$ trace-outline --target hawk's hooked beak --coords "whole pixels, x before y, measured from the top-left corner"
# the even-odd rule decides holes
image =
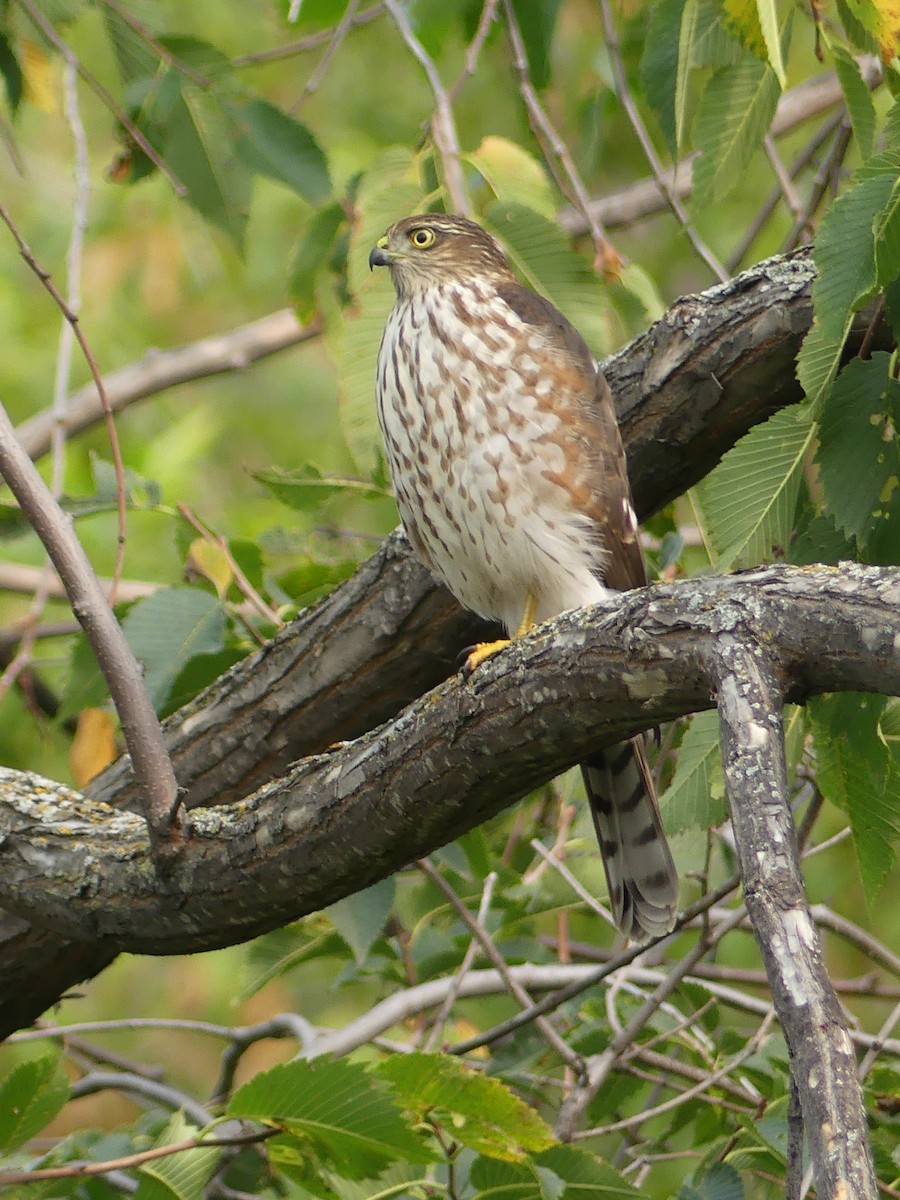
[[[368,260],[371,272],[376,266],[390,266],[394,260],[395,256],[388,249],[388,238],[384,236],[380,238],[371,252]]]

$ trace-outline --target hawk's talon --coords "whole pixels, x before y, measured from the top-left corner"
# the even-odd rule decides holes
[[[481,664],[488,658],[510,645],[510,639],[501,639],[496,641],[479,643],[467,649],[465,659],[462,665],[463,678],[468,679]]]

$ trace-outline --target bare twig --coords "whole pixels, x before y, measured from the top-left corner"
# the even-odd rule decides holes
[[[446,996],[435,1018],[423,1049],[425,1053],[434,1050],[437,1045],[456,999],[465,976],[471,968],[478,951],[478,943],[473,939],[469,943],[461,963],[454,975]],[[479,925],[483,927],[488,913],[494,888],[498,878],[496,872],[490,872],[485,881],[476,919]]]
[[[0,591],[31,594],[37,589],[44,574],[44,569],[10,562],[0,562]],[[156,592],[164,585],[147,581],[125,580],[120,583],[118,589],[118,599],[124,602],[132,601],[143,598]],[[55,574],[50,577],[47,587],[48,598],[57,600],[66,598],[65,589],[60,579]],[[112,584],[112,579],[100,578],[99,583],[108,597]]]
[[[665,194],[671,209],[680,223],[693,247],[719,280],[723,282],[729,278],[728,273],[693,227],[681,202],[669,183],[664,169],[657,155],[650,136],[631,95],[622,58],[611,7],[609,0],[599,0],[599,4],[608,51],[615,81],[618,98],[626,113],[656,180]]]
[[[141,669],[124,637],[86,555],[67,518],[19,442],[5,409],[0,406],[0,471],[47,550],[65,584],[74,614],[85,632],[116,705],[136,774],[140,780],[151,841],[156,851],[161,851],[177,837],[183,820],[175,777],[162,737],[161,730],[144,685]]]
[[[187,189],[174,173],[169,165],[159,154],[137,126],[130,120],[125,112],[118,106],[110,93],[84,65],[76,58],[77,69],[80,76],[96,95],[153,164],[167,177],[177,194],[181,197],[186,196]],[[73,53],[68,45],[59,35],[53,26],[44,16],[32,0],[16,0],[34,24],[53,45],[62,53]]]
[[[450,199],[455,211],[470,216],[471,210],[464,182],[461,163],[461,154],[451,104],[435,64],[415,35],[403,7],[398,0],[385,0],[385,5],[407,47],[423,69],[434,97],[435,109],[431,121],[432,134],[443,165],[445,181]]]
[[[243,67],[259,65],[288,58],[329,43],[334,38],[335,28],[320,31],[287,44],[233,58],[230,63],[234,67]],[[378,18],[384,11],[384,4],[376,3],[354,15],[351,24],[353,28],[359,28]]]
[[[852,128],[849,117],[845,115],[836,130],[831,147],[815,176],[807,201],[782,245],[782,252],[788,252],[797,246],[807,230],[848,150],[852,135]]]
[[[350,0],[340,21],[334,29],[323,54],[303,88],[299,97],[292,106],[292,112],[296,110],[307,96],[311,95],[319,88],[332,61],[334,56],[348,34],[354,26],[360,0]]]
[[[471,914],[453,889],[427,859],[419,859],[416,865],[438,888],[446,897],[454,910],[469,929],[488,959],[498,971],[506,984],[510,993],[523,1007],[532,1008],[533,1002],[525,989],[515,978],[506,962],[497,950],[487,932]],[[534,1019],[536,1027],[548,1043],[577,1074],[581,1075],[583,1068],[582,1060],[566,1043],[551,1023],[542,1016],[536,1015]]]
[[[116,413],[138,401],[155,395],[180,384],[220,374],[245,370],[256,362],[320,335],[321,327],[317,320],[301,326],[292,310],[284,309],[224,333],[215,335],[167,351],[151,350],[144,358],[109,375],[104,382],[111,409]],[[66,407],[65,428],[68,433],[82,432],[103,417],[103,407],[95,386],[90,385],[72,394]],[[32,458],[40,458],[49,448],[53,417],[48,409],[23,422],[17,430],[20,441]]]
[[[564,140],[559,135],[540,101],[531,79],[524,42],[511,0],[503,0],[504,19],[519,89],[533,133],[542,149],[544,158],[562,193],[572,201],[585,220],[593,242],[597,267],[614,274],[622,259],[612,246],[590,201],[589,195]]]
[[[268,1128],[243,1135],[213,1139],[201,1137],[191,1138],[101,1162],[76,1162],[50,1168],[0,1172],[0,1184],[11,1185],[70,1178],[74,1179],[104,1175],[112,1171],[132,1168],[179,1153],[196,1149],[224,1148],[258,1144],[280,1132],[275,1128]]]
[[[473,76],[477,68],[479,56],[493,24],[497,17],[497,12],[499,5],[499,0],[485,0],[476,31],[466,51],[464,67],[462,72],[448,90],[448,97],[451,103],[455,100],[460,90],[467,80]]]

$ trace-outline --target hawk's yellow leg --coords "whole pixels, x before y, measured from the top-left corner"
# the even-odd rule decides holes
[[[466,658],[463,670],[465,675],[469,675],[485,660],[510,644],[511,638],[476,644]],[[535,614],[537,606],[537,598],[528,592],[522,616],[514,636],[519,637],[527,633],[535,625]]]

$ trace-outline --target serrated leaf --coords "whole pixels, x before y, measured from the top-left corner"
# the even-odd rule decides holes
[[[457,1059],[446,1055],[414,1053],[395,1056],[376,1067],[377,1074],[391,1082],[405,1105],[416,1112],[436,1110],[450,1115],[454,1138],[469,1148],[487,1156],[512,1162],[521,1160],[527,1152],[543,1150],[554,1142],[553,1133],[537,1113],[498,1080],[473,1072]]]
[[[7,1153],[17,1149],[41,1131],[65,1105],[69,1095],[69,1085],[59,1066],[58,1055],[51,1053],[18,1063],[0,1081],[0,1147]]]
[[[734,446],[698,488],[707,536],[716,554],[716,569],[723,570],[755,564],[783,556],[790,542],[804,461],[814,436],[814,426],[808,415],[798,414],[797,408],[788,408],[776,414],[765,423],[755,427]]]
[[[328,917],[352,951],[357,963],[361,963],[366,957],[373,944],[382,932],[391,913],[396,893],[396,882],[394,877],[389,877],[330,906],[326,911]]]
[[[674,93],[674,110],[675,142],[676,150],[683,146],[686,120],[688,89],[688,82],[693,56],[693,44],[698,24],[698,0],[687,0],[682,11],[677,40],[677,66]]]
[[[661,796],[660,805],[667,832],[674,834],[691,829],[707,829],[721,823],[727,816],[724,781],[720,750],[718,712],[712,710],[694,715],[680,745],[676,769],[671,784]]]
[[[761,24],[758,0],[722,0],[722,5],[728,26],[745,47],[763,61],[767,55],[767,45]]]
[[[552,301],[578,329],[593,352],[599,356],[605,351],[609,339],[605,316],[604,288],[588,261],[571,248],[558,226],[530,209],[498,202],[490,205],[485,215],[485,223],[502,241],[512,263],[530,286]]]
[[[193,657],[220,652],[224,648],[225,618],[220,602],[207,592],[194,588],[173,588],[162,590],[136,603],[128,612],[122,623],[123,631],[132,649],[144,668],[144,683],[156,708],[163,705],[177,676]]]
[[[140,1168],[142,1182],[136,1194],[137,1200],[143,1200],[148,1192],[176,1200],[203,1200],[206,1185],[219,1160],[220,1152],[214,1148],[198,1148],[183,1151],[143,1164]],[[172,1117],[155,1140],[155,1145],[160,1146],[172,1145],[198,1135],[200,1131],[179,1112]],[[151,1179],[154,1186],[145,1189],[144,1182]]]
[[[900,836],[900,769],[880,735],[879,721],[886,702],[884,697],[847,693],[843,695],[813,698],[808,704],[817,759],[817,784],[826,798],[848,814],[866,896],[870,906],[897,858],[893,846]]]
[[[730,31],[727,24],[727,18],[718,0],[698,0],[698,20],[691,52],[691,64],[695,67],[720,67],[738,62],[744,55],[745,51],[739,40]]]
[[[864,80],[857,61],[843,45],[833,44],[831,48],[836,70],[850,118],[852,129],[863,158],[868,158],[872,151],[874,140],[876,114],[871,92]]]
[[[124,17],[121,12],[105,4],[102,8],[102,18],[115,58],[120,78],[123,84],[129,84],[138,79],[151,77],[159,67],[160,59],[147,42],[146,35],[142,36]],[[142,11],[135,13],[133,3],[129,9],[130,15],[138,16],[144,29],[154,34],[159,34],[158,5],[145,3],[140,6]]]
[[[887,204],[894,180],[888,172],[880,173],[875,162],[864,178],[860,172],[855,183],[834,202],[822,222],[815,241],[814,256],[817,272],[812,291],[815,315],[822,337],[840,338],[847,326],[848,315],[858,310],[876,288],[873,223],[876,216]]]
[[[228,1107],[229,1115],[249,1117],[284,1128],[317,1163],[333,1164],[340,1174],[355,1179],[374,1177],[392,1161],[428,1162],[435,1157],[427,1147],[409,1128],[396,1105],[393,1087],[359,1065],[341,1060],[329,1061],[320,1059],[313,1062],[293,1061],[257,1075],[235,1093]],[[281,1137],[267,1143],[274,1154]]]
[[[880,28],[880,21],[877,0],[837,0],[837,8],[841,21],[848,36],[858,50],[873,53],[877,51],[877,38]]]
[[[470,1172],[470,1182],[477,1190],[475,1194],[478,1200],[546,1200],[540,1179],[531,1163],[510,1163],[486,1157],[479,1157],[473,1161]]]
[[[703,1174],[699,1181],[694,1180],[692,1191],[697,1200],[744,1200],[745,1194],[742,1179],[733,1167],[724,1163],[713,1163]]]
[[[834,333],[825,328],[818,318],[814,318],[813,323],[805,337],[797,357],[797,376],[809,403],[810,411],[814,414],[818,412],[828,395],[842,358],[843,347],[852,324],[852,314],[847,314],[840,332]]]
[[[306,126],[266,100],[254,99],[235,109],[234,114],[240,133],[237,143],[237,150],[244,162],[254,170],[288,186],[311,204],[321,203],[330,196],[332,189],[327,160],[316,139]]]
[[[839,529],[854,537],[863,549],[876,534],[888,511],[892,495],[900,485],[900,447],[896,433],[900,420],[900,383],[891,377],[891,355],[881,350],[866,360],[852,359],[840,373],[822,410],[819,425],[819,444],[816,455],[827,508]]]
[[[224,230],[241,251],[249,206],[251,175],[237,158],[234,130],[229,124],[216,98],[178,76],[174,76],[178,87],[164,129],[164,156],[176,176],[187,190],[186,199],[204,218]]]
[[[780,92],[777,78],[771,67],[750,55],[735,64],[715,71],[704,90],[694,122],[693,132],[695,145],[703,152],[695,164],[693,180],[693,204],[697,209],[723,198],[740,185],[751,158],[759,148],[773,118]]]
[[[521,146],[509,139],[493,135],[483,138],[477,150],[464,157],[482,175],[498,200],[528,207],[551,219],[556,211],[553,189],[541,164]]]
[[[343,207],[339,202],[325,207],[314,216],[296,249],[290,268],[288,287],[299,319],[304,322],[312,320],[319,303],[319,284],[325,270],[333,264],[339,235],[346,225],[347,217]]]

